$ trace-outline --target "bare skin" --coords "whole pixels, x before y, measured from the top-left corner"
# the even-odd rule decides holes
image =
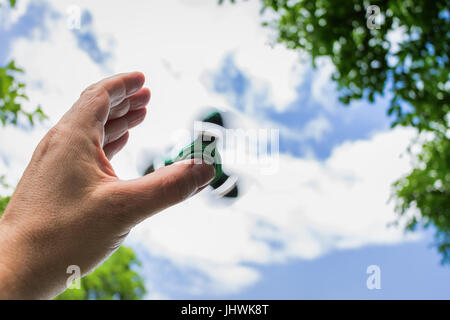
[[[214,168],[207,164],[195,164],[189,161],[162,168],[147,176],[131,181],[121,181],[116,175],[109,161],[126,145],[129,135],[128,130],[142,123],[146,114],[146,106],[150,99],[150,91],[143,87],[145,79],[142,73],[135,72],[113,76],[88,87],[55,127],[51,129],[38,146],[0,222],[0,299],[50,299],[64,291],[68,276],[66,272],[69,265],[78,265],[84,275],[90,272],[117,249],[133,227],[140,222],[202,190],[214,177]]]

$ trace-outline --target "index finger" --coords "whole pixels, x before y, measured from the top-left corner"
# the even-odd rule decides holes
[[[84,120],[83,122],[91,125],[97,122],[104,124],[106,121],[111,108],[121,103],[123,100],[132,95],[141,89],[145,81],[145,76],[140,72],[132,72],[130,73],[126,73],[118,74],[100,81],[90,86],[82,92],[80,98],[74,106],[74,108],[77,112],[78,116]]]
[[[145,81],[145,76],[140,72],[133,72],[127,73],[118,74],[108,78],[102,80],[93,86],[98,86],[101,88],[103,87],[107,92],[109,96],[111,107],[113,107],[120,103],[126,98],[132,95],[138,91],[142,88]]]

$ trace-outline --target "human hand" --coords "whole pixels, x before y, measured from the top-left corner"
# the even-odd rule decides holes
[[[0,222],[0,298],[32,299],[39,298],[52,298],[64,290],[68,275],[66,271],[69,265],[76,265],[80,267],[82,274],[87,274],[117,249],[133,227],[146,218],[187,198],[207,185],[214,177],[214,168],[207,164],[196,164],[192,161],[182,162],[160,169],[144,177],[130,181],[121,181],[115,174],[109,160],[126,145],[129,135],[128,130],[140,124],[144,119],[151,92],[142,88],[145,80],[143,74],[135,72],[113,76],[88,87],[73,106],[40,142]]]

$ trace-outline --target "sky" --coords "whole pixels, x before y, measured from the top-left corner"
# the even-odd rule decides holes
[[[258,0],[220,6],[208,0],[117,1],[36,1],[20,0],[13,11],[2,8],[0,12],[0,65],[13,58],[27,72],[20,77],[27,83],[28,100],[23,107],[31,109],[40,103],[50,120],[31,128],[24,122],[17,128],[10,127],[0,130],[0,174],[7,174],[7,182],[13,185],[17,182],[41,137],[70,107],[85,87],[111,74],[136,70],[144,73],[152,93],[148,117],[142,126],[133,130],[127,147],[111,162],[120,178],[129,179],[139,176],[153,155],[166,153],[170,146],[180,144],[181,135],[192,127],[192,121],[208,108],[214,107],[223,111],[231,127],[249,130],[279,130],[278,152],[262,158],[245,149],[224,148],[224,167],[238,177],[243,196],[231,203],[213,201],[209,190],[147,220],[132,231],[126,243],[134,249],[143,265],[138,271],[145,277],[148,299],[260,299],[441,299],[450,297],[450,269],[440,265],[440,257],[433,246],[433,230],[405,233],[401,227],[391,226],[397,218],[390,196],[392,183],[412,167],[405,151],[415,132],[402,128],[390,129],[391,120],[385,115],[390,96],[378,97],[374,105],[361,100],[346,107],[339,103],[336,88],[330,79],[333,68],[329,61],[321,58],[316,69],[311,68],[308,58],[274,43],[271,31],[261,26]],[[367,289],[367,268],[373,265],[380,267],[381,289]],[[232,161],[239,155],[245,155],[246,162]]]

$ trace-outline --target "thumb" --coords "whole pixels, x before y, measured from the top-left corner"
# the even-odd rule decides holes
[[[119,195],[121,204],[119,208],[127,208],[126,212],[120,213],[132,218],[133,223],[138,223],[143,220],[158,212],[183,201],[193,195],[211,182],[215,175],[215,170],[213,166],[204,162],[200,164],[194,162],[194,159],[177,162],[169,166],[161,168],[154,172],[136,180],[128,181],[121,181],[113,194]]]

